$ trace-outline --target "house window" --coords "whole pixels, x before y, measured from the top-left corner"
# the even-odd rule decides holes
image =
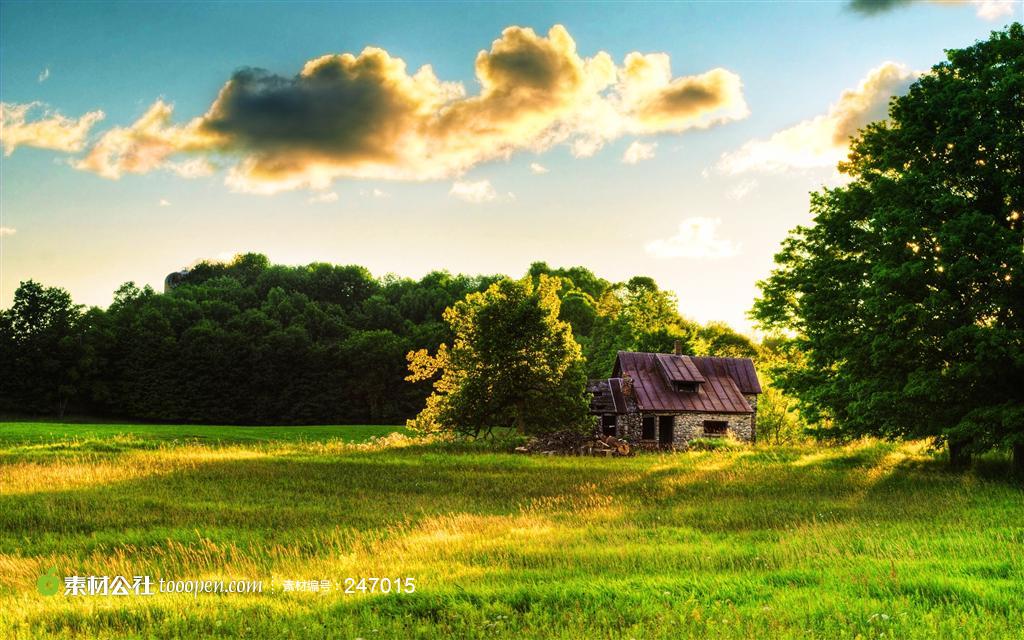
[[[604,414],[602,417],[602,433],[606,436],[616,436],[616,414]]]
[[[728,426],[728,421],[719,421],[705,420],[703,423],[704,436],[718,437],[722,437],[727,434]]]
[[[642,440],[655,440],[656,436],[656,420],[655,416],[644,416],[642,420]]]
[[[678,381],[674,383],[675,390],[679,392],[696,392],[698,389],[698,383],[694,382],[684,382]]]

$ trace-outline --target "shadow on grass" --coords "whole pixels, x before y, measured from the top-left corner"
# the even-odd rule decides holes
[[[197,462],[184,469],[128,480],[58,491],[44,490],[0,497],[0,552],[42,554],[69,547],[67,536],[78,536],[77,544],[92,548],[110,546],[122,531],[131,542],[144,543],[143,539],[130,540],[139,532],[156,531],[166,539],[167,532],[225,528],[240,537],[277,543],[295,541],[313,531],[339,527],[357,530],[384,529],[393,524],[413,524],[425,517],[464,512],[492,515],[515,514],[528,501],[576,493],[580,484],[601,482],[608,474],[596,467],[539,464],[539,460],[505,455],[481,456],[452,454],[434,447],[407,447],[403,449],[308,456],[286,456]],[[39,477],[40,487],[45,487],[46,477]]]

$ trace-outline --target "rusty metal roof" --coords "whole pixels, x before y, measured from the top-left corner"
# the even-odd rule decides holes
[[[752,360],[748,358],[714,357],[691,357],[691,359],[706,376],[709,372],[713,372],[717,375],[728,375],[743,394],[758,394],[762,392]]]
[[[743,394],[756,394],[761,392],[752,361],[745,358],[697,357],[635,352],[619,352],[614,367],[613,376],[623,378],[627,376],[632,380],[633,394],[638,409],[642,411],[690,411],[724,413],[753,413]],[[696,391],[679,390],[673,386],[675,382],[698,382]]]
[[[656,362],[665,379],[671,382],[701,383],[706,381],[691,358],[685,355],[675,355],[658,353],[654,354]]]

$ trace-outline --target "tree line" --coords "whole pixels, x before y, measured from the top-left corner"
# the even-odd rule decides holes
[[[436,352],[441,343],[451,344],[455,333],[443,317],[446,310],[508,278],[502,275],[466,276],[437,271],[417,280],[388,276],[377,278],[364,268],[316,263],[303,266],[272,265],[263,254],[242,254],[229,263],[205,262],[192,268],[165,294],[129,282],[119,287],[107,309],[77,305],[66,291],[27,280],[17,289],[12,306],[0,313],[0,412],[61,417],[69,414],[137,420],[234,424],[399,423],[418,415],[431,391],[431,380],[407,381],[409,352]],[[559,269],[535,262],[523,278],[557,298],[559,320],[567,323],[584,359],[584,376],[609,376],[617,349],[669,351],[677,339],[688,353],[755,356],[759,347],[721,323],[702,325],[680,316],[676,297],[645,276],[615,284],[582,267]]]

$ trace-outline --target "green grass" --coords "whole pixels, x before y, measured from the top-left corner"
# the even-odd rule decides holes
[[[843,448],[746,448],[617,459],[516,456],[448,442],[421,443],[397,436],[371,441],[370,436],[397,430],[378,427],[254,428],[0,423],[0,637],[519,638],[1020,638],[1024,622],[1024,492],[1003,479],[1003,462],[990,460],[972,474],[954,475],[921,446],[867,442]],[[261,595],[90,597],[41,596],[34,580],[52,565],[62,574],[264,580]],[[418,588],[414,594],[365,595],[285,593],[283,580],[414,576]]]
[[[404,427],[374,425],[282,426],[233,426],[154,424],[143,425],[116,423],[4,422],[0,422],[0,447],[6,448],[25,445],[87,440],[103,440],[120,436],[127,436],[153,444],[171,441],[186,441],[216,444],[234,444],[266,441],[289,442],[323,442],[335,439],[359,442],[397,432],[407,433]]]

